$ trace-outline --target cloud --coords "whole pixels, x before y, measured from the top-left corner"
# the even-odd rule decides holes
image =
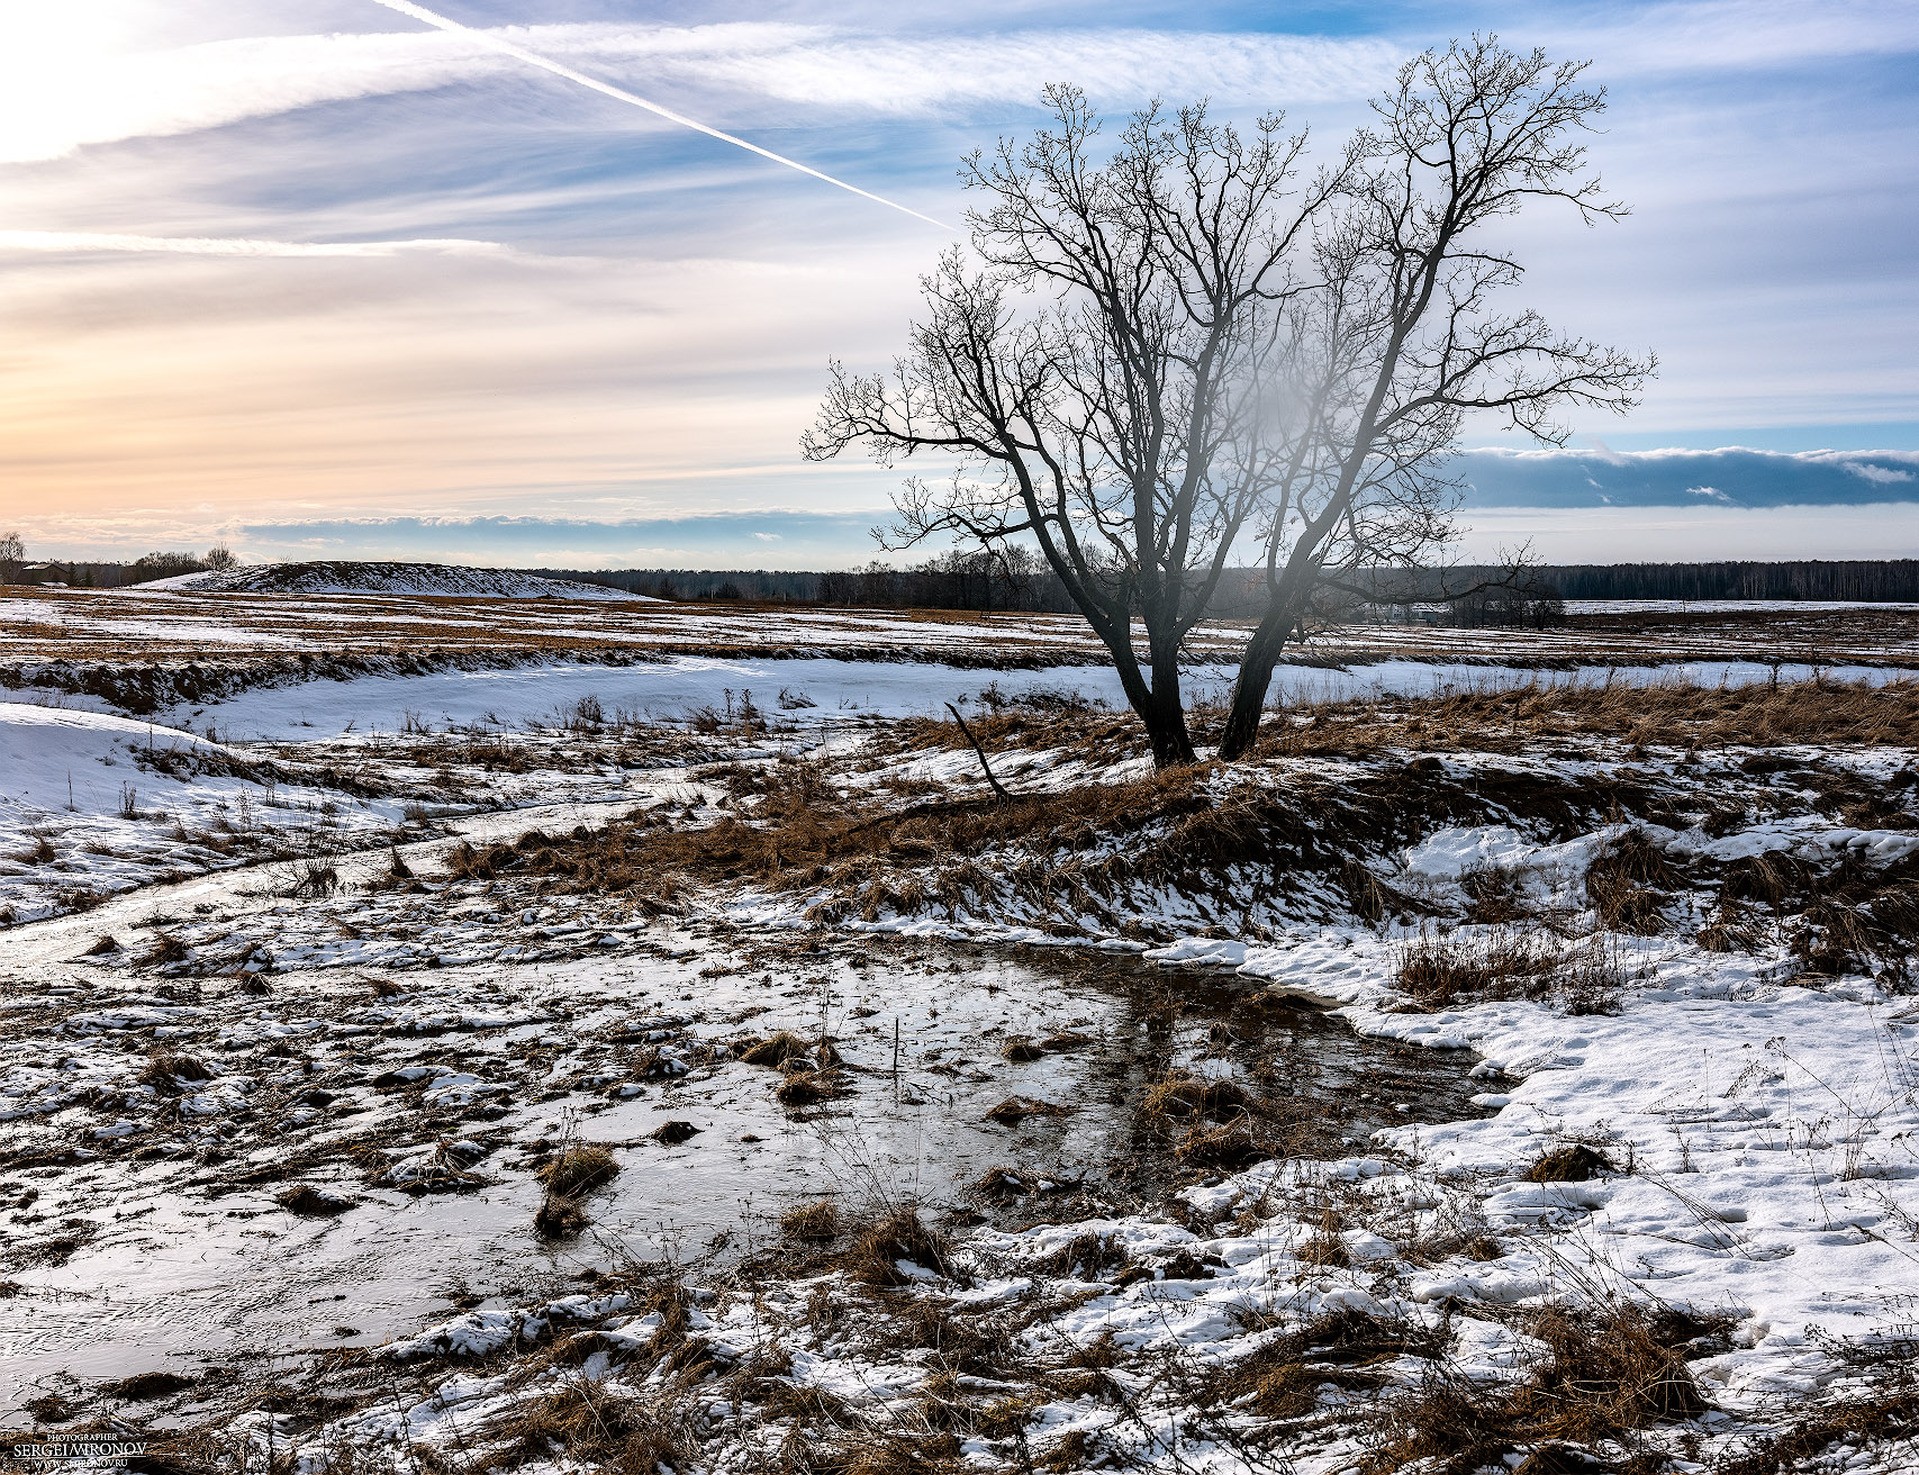
[[[477,39],[506,56],[607,97],[755,155],[852,194],[906,214],[947,232],[952,228],[905,205],[699,121],[629,91],[617,88],[491,31],[477,31],[407,0],[374,0],[379,4],[449,34]]]
[[[1748,559],[1874,559],[1919,557],[1919,518],[1914,518],[1909,504],[1791,505],[1748,510],[1711,501],[1667,508],[1626,507],[1560,508],[1512,507],[1474,511],[1458,554],[1465,559],[1494,558],[1503,551],[1525,544],[1543,562],[1573,564]]]
[[[1687,0],[1683,3],[1618,8],[1618,17],[1595,25],[1542,23],[1528,30],[1540,43],[1579,55],[1593,55],[1604,67],[1629,69],[1636,74],[1738,70],[1804,64],[1815,59],[1904,54],[1919,48],[1919,12],[1904,0],[1832,0],[1814,7],[1794,0]]]
[[[754,114],[771,102],[781,109],[908,116],[948,115],[958,105],[1032,104],[1045,82],[1071,76],[1097,97],[1134,103],[1164,91],[1261,105],[1361,98],[1384,84],[1405,48],[1383,40],[1129,30],[1035,30],[913,39],[811,26],[730,23],[671,27],[576,25],[512,27],[467,36],[442,31],[247,38],[124,55],[19,56],[0,72],[0,163],[59,159],[89,145],[188,133],[322,105],[526,75],[526,63],[497,50],[501,43],[605,74],[606,83],[645,81],[716,92]]]
[[[429,33],[245,38],[143,53],[103,55],[77,48],[45,53],[16,49],[0,73],[0,163],[58,159],[93,144],[188,133],[330,102],[429,89],[496,73],[512,64],[475,42]]]
[[[523,566],[604,567],[741,567],[767,564],[787,568],[830,568],[862,563],[876,555],[868,530],[886,515],[881,511],[827,512],[773,508],[733,513],[600,520],[527,516],[479,517],[409,517],[241,522],[229,534],[248,557],[310,558],[387,556]]]
[[[1870,483],[1881,485],[1909,483],[1915,480],[1914,471],[1886,467],[1867,462],[1848,461],[1840,463],[1846,471]]]
[[[506,26],[460,34],[437,31],[248,37],[149,51],[114,51],[75,28],[53,44],[16,46],[0,62],[0,161],[51,160],[92,144],[182,134],[320,105],[524,75],[525,63],[499,54],[501,44],[538,52],[619,81],[716,92],[754,116],[768,103],[792,110],[948,118],[961,107],[1031,103],[1044,82],[1071,77],[1099,100],[1129,105],[1151,96],[1211,96],[1225,105],[1281,106],[1359,100],[1376,92],[1415,43],[1388,36],[1324,36],[1114,27],[1021,28],[983,33],[973,24],[936,34],[899,34],[812,24],[725,22],[670,27],[603,23]],[[1633,73],[1743,69],[1825,57],[1900,54],[1919,48],[1919,11],[1905,3],[1824,4],[1715,0],[1637,8],[1629,20],[1596,25],[1533,23],[1528,37]]]
[[[513,256],[519,254],[503,244],[455,238],[318,243],[238,238],[176,237],[60,231],[0,230],[0,251],[72,254],[99,252],[248,257],[387,257],[411,254],[485,256]]]
[[[1466,507],[1650,507],[1696,505],[1702,500],[1731,507],[1838,506],[1866,502],[1919,501],[1919,477],[1919,451],[1848,453],[1829,451],[1780,452],[1731,447],[1712,450],[1599,451],[1478,449],[1464,452],[1452,469],[1467,483]]]
[[[843,511],[780,508],[714,514],[604,519],[522,516],[246,519],[178,509],[110,519],[20,518],[30,550],[43,557],[130,558],[157,547],[199,549],[223,541],[251,561],[357,558],[448,561],[488,566],[578,568],[775,568],[813,570],[859,566],[879,556],[868,529],[889,517],[882,505]],[[1545,561],[1567,563],[1733,559],[1919,557],[1919,525],[1908,504],[1792,505],[1754,509],[1698,501],[1667,507],[1499,507],[1472,512],[1459,555],[1485,559],[1526,542]],[[776,547],[761,537],[770,526],[778,529]]]

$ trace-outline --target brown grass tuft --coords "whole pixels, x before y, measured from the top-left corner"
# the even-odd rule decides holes
[[[133,1375],[102,1385],[100,1391],[111,1397],[128,1401],[148,1401],[167,1397],[195,1386],[195,1379],[169,1370],[156,1370]]]
[[[784,1107],[797,1107],[815,1104],[844,1095],[848,1089],[840,1072],[828,1069],[816,1070],[799,1069],[787,1075],[775,1092],[776,1097]]]
[[[353,1206],[352,1201],[343,1195],[319,1189],[310,1184],[302,1183],[289,1187],[276,1196],[276,1202],[290,1212],[305,1216],[323,1217],[342,1213]]]
[[[1221,1120],[1245,1116],[1256,1104],[1255,1098],[1243,1087],[1228,1079],[1198,1076],[1182,1071],[1173,1071],[1149,1088],[1141,1102],[1140,1112],[1149,1119],[1188,1119],[1198,1117]]]
[[[910,1207],[897,1210],[857,1230],[842,1265],[854,1279],[875,1286],[896,1286],[908,1283],[914,1278],[899,1269],[900,1261],[919,1266],[945,1277],[953,1273],[946,1237],[923,1222],[916,1210]]]
[[[1001,1102],[985,1113],[986,1119],[1006,1125],[1016,1125],[1029,1116],[1049,1116],[1070,1114],[1075,1108],[1047,1102],[1038,1098],[1015,1095]]]
[[[1179,1162],[1190,1168],[1213,1170],[1236,1171],[1275,1155],[1275,1149],[1259,1139],[1243,1125],[1233,1123],[1196,1126],[1185,1133],[1174,1146],[1174,1155]]]
[[[1305,756],[1363,756],[1389,750],[1528,752],[1555,741],[1590,738],[1694,748],[1854,744],[1919,746],[1919,681],[1903,680],[1879,686],[1818,680],[1711,689],[1682,683],[1583,685],[1542,684],[1498,692],[1462,692],[1420,699],[1357,699],[1294,706],[1289,722],[1269,724],[1258,749],[1263,753]]]
[[[620,1472],[624,1475],[652,1475],[687,1467],[694,1454],[686,1418],[658,1391],[639,1394],[581,1377],[513,1409],[501,1426],[487,1432],[505,1435],[523,1461],[549,1461],[563,1453],[568,1463]]]
[[[151,1086],[164,1095],[179,1095],[182,1089],[181,1082],[197,1082],[210,1079],[212,1073],[201,1061],[184,1053],[163,1048],[153,1051],[139,1077],[142,1082]]]
[[[606,1184],[619,1172],[619,1165],[610,1148],[601,1143],[577,1143],[566,1147],[537,1169],[536,1176],[550,1194],[565,1198],[574,1198]]]
[[[1527,1171],[1524,1180],[1537,1183],[1588,1181],[1600,1175],[1617,1171],[1615,1164],[1602,1152],[1584,1143],[1570,1143],[1545,1152]]]
[[[826,1242],[838,1237],[842,1229],[841,1217],[836,1203],[829,1199],[822,1199],[787,1210],[780,1218],[781,1231],[790,1238],[803,1241]]]
[[[1665,910],[1675,892],[1683,888],[1685,880],[1661,849],[1642,831],[1634,828],[1619,836],[1591,861],[1584,881],[1587,897],[1604,926],[1613,930],[1654,936],[1662,930]]]
[[[1502,927],[1484,932],[1449,936],[1425,933],[1400,948],[1397,976],[1398,987],[1423,1008],[1445,1008],[1459,1001],[1483,998],[1542,997],[1550,992],[1556,953],[1535,936]]]
[[[765,1067],[781,1067],[789,1061],[805,1059],[814,1048],[803,1036],[788,1030],[781,1030],[768,1037],[750,1042],[739,1049],[738,1058],[748,1064]]]

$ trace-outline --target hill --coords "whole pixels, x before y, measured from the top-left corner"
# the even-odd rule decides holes
[[[350,561],[317,561],[251,565],[179,575],[134,586],[146,591],[175,590],[196,592],[437,595],[510,599],[645,600],[649,597],[600,585],[505,570],[426,563]]]

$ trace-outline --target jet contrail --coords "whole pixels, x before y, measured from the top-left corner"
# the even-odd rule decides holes
[[[480,31],[438,14],[408,0],[374,0],[378,4],[439,29],[468,38],[490,48],[619,101],[632,105],[682,126],[737,147],[871,201],[899,211],[947,232],[954,228],[899,203],[873,193],[739,137],[710,126],[627,91],[594,78],[487,31]]]

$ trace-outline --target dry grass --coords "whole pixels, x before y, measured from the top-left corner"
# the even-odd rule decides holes
[[[1664,929],[1665,911],[1672,895],[1685,884],[1678,869],[1643,831],[1634,828],[1615,838],[1591,861],[1585,879],[1586,895],[1602,925],[1615,931],[1657,936]]]
[[[492,1465],[499,1468],[564,1456],[570,1463],[632,1475],[653,1475],[686,1467],[694,1454],[687,1417],[656,1390],[644,1394],[580,1377],[547,1394],[517,1406],[503,1423],[487,1432],[495,1437],[505,1436],[506,1444]]]
[[[310,1184],[302,1183],[290,1187],[278,1194],[275,1201],[290,1212],[305,1216],[326,1217],[342,1213],[353,1206],[351,1200],[340,1194],[323,1191]]]
[[[1552,1000],[1567,1013],[1581,1015],[1616,1013],[1627,980],[1617,951],[1601,933],[1570,945],[1543,926],[1502,925],[1469,932],[1446,934],[1426,932],[1398,948],[1397,985],[1415,1003],[1424,1009],[1439,1009],[1474,1000],[1516,998]]]
[[[1840,1470],[1861,1452],[1876,1452],[1900,1441],[1919,1440],[1919,1370],[1913,1342],[1887,1348],[1871,1360],[1867,1387],[1846,1397],[1822,1402],[1794,1413],[1780,1430],[1713,1464],[1712,1475],[1790,1475],[1794,1472]],[[1840,1360],[1860,1363],[1857,1353]]]
[[[128,1401],[149,1401],[167,1397],[195,1386],[195,1379],[169,1370],[156,1370],[133,1375],[102,1385],[101,1392],[113,1398]]]
[[[886,1214],[854,1230],[851,1244],[842,1259],[842,1268],[854,1279],[868,1285],[887,1287],[908,1284],[914,1278],[900,1269],[901,1261],[946,1276],[954,1274],[947,1237],[926,1224],[914,1208],[905,1207]]]
[[[1384,1379],[1369,1369],[1405,1355],[1434,1356],[1440,1349],[1439,1337],[1428,1329],[1347,1309],[1320,1316],[1292,1331],[1267,1337],[1250,1353],[1211,1375],[1202,1389],[1209,1402],[1245,1404],[1264,1418],[1286,1420],[1308,1415],[1316,1408],[1319,1390],[1329,1385],[1348,1391],[1378,1388]]]
[[[779,1221],[783,1234],[795,1240],[815,1242],[829,1242],[839,1236],[843,1227],[837,1204],[828,1198],[798,1206],[783,1213]]]
[[[1362,1469],[1369,1475],[1416,1470],[1435,1475],[1459,1475],[1540,1455],[1533,1469],[1553,1470],[1557,1456],[1544,1453],[1567,1444],[1589,1446],[1611,1440],[1632,1446],[1636,1432],[1654,1425],[1695,1419],[1711,1407],[1685,1363],[1688,1347],[1723,1330],[1725,1324],[1625,1303],[1599,1306],[1551,1307],[1515,1314],[1521,1329],[1544,1345],[1544,1355],[1519,1385],[1487,1387],[1453,1375],[1435,1362],[1424,1385],[1411,1396],[1384,1403],[1373,1446]]]
[[[1364,757],[1392,750],[1526,752],[1552,742],[1591,739],[1686,748],[1834,744],[1919,745],[1919,682],[1904,679],[1879,686],[1822,680],[1711,688],[1671,681],[1570,686],[1549,673],[1530,686],[1417,698],[1359,698],[1293,704],[1270,717],[1257,750],[1265,756]],[[968,723],[989,753],[1006,749],[1064,749],[1088,762],[1109,763],[1147,751],[1135,719],[1077,698],[1021,699],[969,717]],[[966,740],[952,722],[918,718],[899,727],[901,746],[958,750]],[[1224,714],[1201,706],[1190,714],[1196,743],[1214,742]]]
[[[1240,1123],[1199,1125],[1185,1132],[1174,1145],[1174,1158],[1185,1167],[1200,1170],[1236,1171],[1275,1155],[1276,1146]]]
[[[802,773],[781,776],[745,817],[730,815],[707,827],[679,831],[649,817],[560,841],[539,835],[482,850],[456,849],[449,862],[457,875],[486,879],[507,870],[526,870],[574,889],[636,891],[670,899],[680,881],[740,882],[826,892],[868,915],[883,907],[956,902],[968,893],[1095,894],[1134,881],[1202,893],[1216,889],[1224,873],[1242,865],[1270,872],[1339,869],[1352,847],[1408,840],[1423,816],[1477,803],[1459,785],[1430,770],[1408,772],[1366,791],[1309,779],[1281,790],[1218,783],[1208,769],[1185,769],[1118,784],[1093,783],[1067,791],[1000,802],[962,797],[903,804],[867,793],[835,794]],[[1049,858],[1063,854],[1075,857],[1066,867]]]
[[[211,1072],[201,1061],[183,1052],[161,1048],[152,1053],[139,1077],[142,1082],[153,1087],[163,1095],[179,1095],[183,1088],[182,1084],[210,1080]]]
[[[1184,1071],[1173,1071],[1149,1088],[1142,1099],[1139,1113],[1148,1120],[1187,1120],[1201,1117],[1216,1120],[1225,1120],[1246,1115],[1257,1104],[1254,1096],[1238,1083],[1228,1079],[1198,1076]]]
[[[815,1069],[791,1067],[774,1094],[782,1105],[792,1108],[813,1105],[845,1095],[850,1089],[842,1072],[832,1067]]]
[[[1674,683],[1586,685],[1543,684],[1498,692],[1471,692],[1420,699],[1369,699],[1301,705],[1269,724],[1258,751],[1279,756],[1365,756],[1387,750],[1528,752],[1555,741],[1598,738],[1639,746],[1659,745],[1683,748],[1850,744],[1919,747],[1919,682],[1904,679],[1876,687],[1860,683],[1812,681],[1709,688]]]
[[[1850,972],[1876,972],[1882,980],[1899,991],[1910,991],[1915,982],[1913,951],[1919,936],[1919,857],[1910,857],[1893,865],[1872,870],[1851,859],[1811,883],[1800,918],[1790,930],[1789,947],[1810,973],[1832,976]]]
[[[1396,977],[1398,987],[1415,1002],[1426,1008],[1445,1008],[1463,1000],[1518,997],[1539,998],[1549,993],[1558,955],[1540,936],[1506,928],[1452,935],[1425,933],[1400,947]]]
[[[747,1064],[775,1068],[783,1067],[790,1061],[801,1061],[813,1053],[814,1046],[800,1035],[789,1030],[781,1030],[766,1038],[744,1044],[738,1051],[738,1058]]]
[[[1616,1166],[1607,1155],[1588,1144],[1575,1142],[1556,1147],[1543,1154],[1533,1163],[1524,1176],[1526,1181],[1538,1183],[1588,1181],[1600,1175],[1617,1171]]]
[[[619,1165],[610,1148],[598,1143],[577,1143],[565,1147],[537,1169],[536,1176],[550,1193],[565,1198],[575,1198],[607,1183],[619,1172]]]
[[[994,1106],[985,1113],[985,1118],[1006,1125],[1016,1125],[1028,1116],[1053,1116],[1070,1114],[1074,1108],[1049,1102],[1039,1098],[1017,1095],[1008,1098]]]

